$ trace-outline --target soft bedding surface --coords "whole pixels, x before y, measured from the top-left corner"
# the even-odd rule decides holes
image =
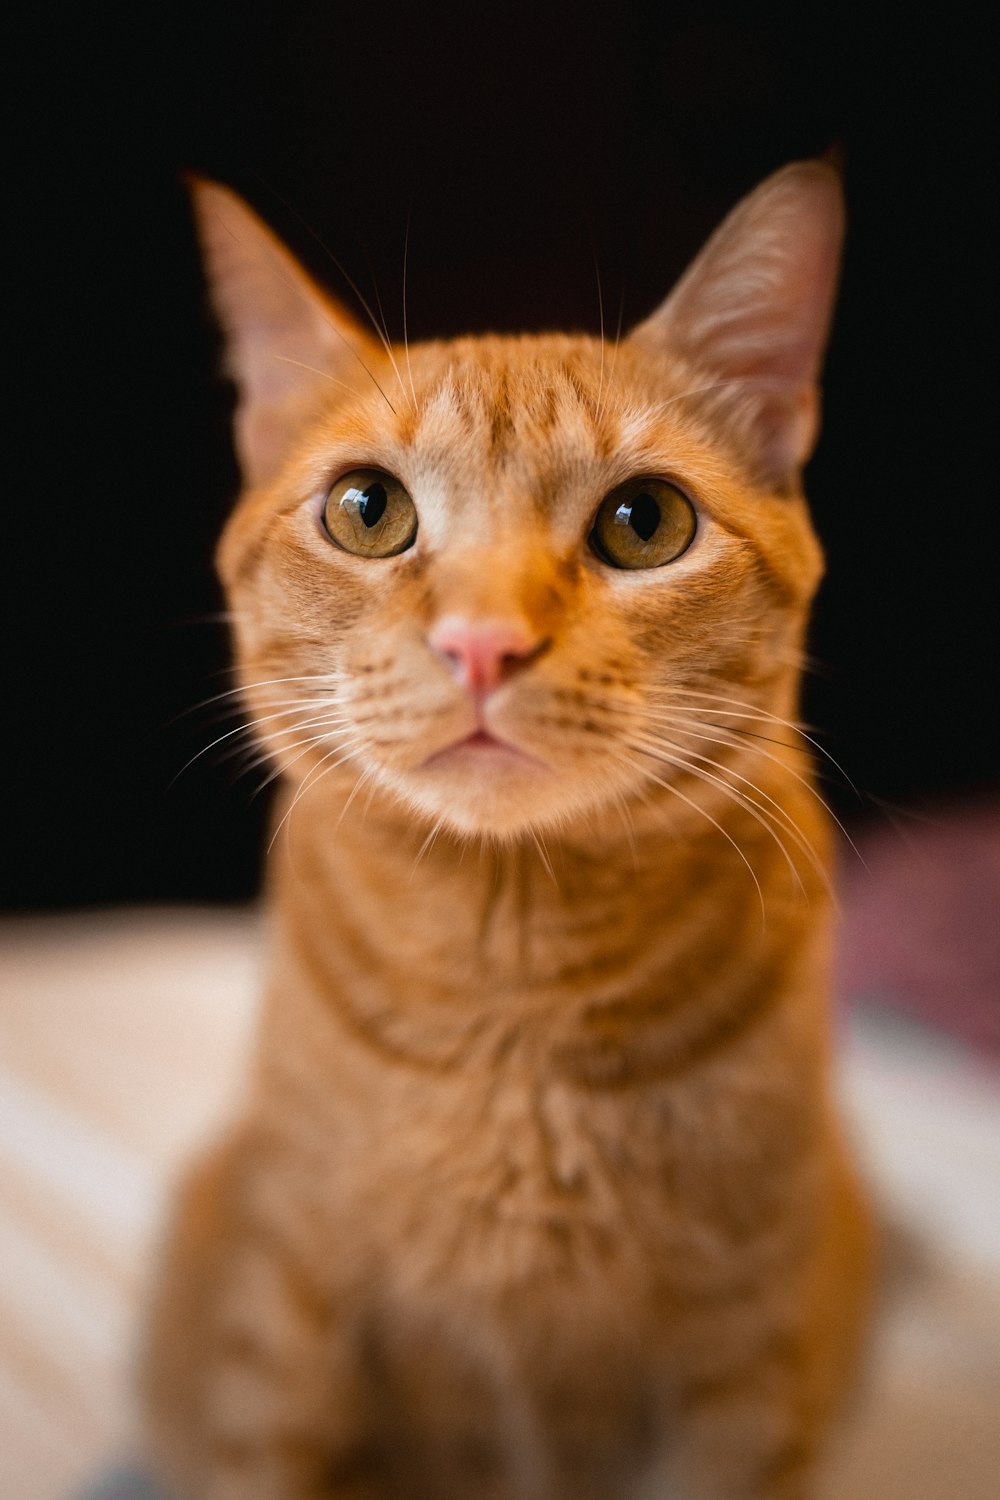
[[[237,1091],[256,1001],[261,922],[252,911],[159,909],[6,919],[0,925],[0,1492],[13,1500],[70,1500],[96,1487],[115,1500],[139,1500],[138,1481],[121,1470],[135,1454],[128,1370],[150,1253],[167,1192],[181,1162],[228,1109]],[[1000,906],[1000,818],[979,816],[958,840],[936,823],[916,865],[911,845],[869,839],[866,871],[852,869],[844,879],[842,1092],[863,1159],[894,1229],[897,1257],[863,1388],[828,1477],[824,1500],[994,1500],[1000,1463],[1000,1077],[996,1050],[1000,964],[993,970]],[[949,943],[961,949],[951,966],[940,955]]]

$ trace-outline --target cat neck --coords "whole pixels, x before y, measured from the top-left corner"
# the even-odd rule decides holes
[[[614,1083],[665,1064],[680,1046],[738,1009],[740,974],[766,972],[769,960],[794,963],[797,944],[825,908],[825,894],[810,861],[784,831],[778,839],[752,811],[730,802],[725,827],[684,805],[672,808],[665,797],[597,818],[577,830],[495,849],[441,832],[433,839],[403,811],[376,797],[368,807],[316,803],[305,817],[293,814],[275,842],[273,878],[282,964],[295,970],[286,989],[300,989],[345,1021],[376,1050],[417,1066],[447,1068],[485,1063],[517,1043],[563,1056],[563,1068],[592,1082]],[[804,792],[792,814],[822,862],[825,822]]]

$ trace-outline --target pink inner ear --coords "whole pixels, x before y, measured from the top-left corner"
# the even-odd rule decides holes
[[[237,448],[244,475],[251,484],[269,479],[284,458],[297,420],[325,386],[347,384],[358,375],[359,361],[378,359],[367,335],[341,307],[313,282],[288,250],[245,203],[227,189],[208,181],[193,184],[193,201],[211,295],[227,343],[226,366],[238,385]]]
[[[771,385],[769,393],[762,387],[756,399],[755,424],[757,433],[758,457],[762,472],[779,486],[805,463],[813,449],[819,430],[820,406],[818,390],[815,385],[782,388]]]
[[[679,355],[720,382],[746,383],[740,400],[758,412],[757,433],[765,466],[776,471],[797,467],[807,458],[816,434],[818,407],[815,386],[831,318],[843,231],[842,193],[836,173],[821,163],[800,163],[783,169],[737,206],[707,244],[666,301],[632,336],[642,347],[662,356]]]

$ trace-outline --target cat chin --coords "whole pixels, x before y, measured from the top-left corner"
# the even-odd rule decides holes
[[[390,775],[388,788],[421,820],[466,838],[506,843],[536,833],[562,830],[592,809],[589,800],[582,796],[579,783],[568,796],[563,776],[540,762],[514,752],[447,754],[407,775]]]

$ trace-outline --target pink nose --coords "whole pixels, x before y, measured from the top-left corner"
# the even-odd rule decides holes
[[[525,626],[500,620],[473,622],[461,616],[451,615],[442,618],[435,624],[428,638],[432,648],[452,664],[458,681],[471,693],[483,696],[493,691],[519,667],[538,656],[549,642],[536,638]]]

